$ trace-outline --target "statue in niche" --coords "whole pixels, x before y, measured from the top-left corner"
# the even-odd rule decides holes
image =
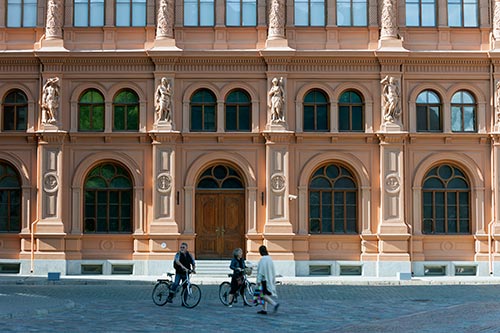
[[[393,77],[386,76],[381,82],[383,86],[382,91],[382,101],[383,117],[386,122],[394,122],[399,119],[401,111],[399,104],[400,100],[400,92],[397,80]]]
[[[271,115],[271,122],[273,123],[284,122],[284,115],[283,111],[284,103],[284,85],[283,76],[279,80],[275,77],[272,81],[272,85],[268,93],[269,101],[268,105],[270,109]]]
[[[155,97],[155,104],[156,116],[157,122],[162,121],[171,122],[171,116],[172,94],[172,90],[170,82],[166,77],[162,77],[161,81],[156,90]]]
[[[42,113],[42,124],[56,124],[56,116],[59,106],[59,93],[60,89],[58,76],[57,77],[47,79],[47,80],[42,89],[41,109]]]

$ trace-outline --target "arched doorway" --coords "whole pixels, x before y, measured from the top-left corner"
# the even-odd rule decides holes
[[[216,165],[206,169],[200,176],[196,186],[195,205],[196,247],[196,255],[197,259],[228,259],[232,257],[232,250],[239,247],[244,249],[245,239],[245,191],[244,183],[239,173],[233,167],[226,165]]]

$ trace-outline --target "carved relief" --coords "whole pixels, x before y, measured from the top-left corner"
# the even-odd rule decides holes
[[[276,192],[280,192],[284,190],[285,188],[285,178],[281,175],[275,175],[271,177],[270,183],[272,190]]]
[[[157,187],[158,191],[162,193],[166,193],[170,191],[172,186],[172,177],[167,173],[162,173],[158,175],[157,180]]]
[[[158,12],[158,19],[156,35],[157,38],[173,38],[174,13],[174,0],[160,0]]]
[[[284,81],[282,76],[279,80],[277,77],[272,79],[272,85],[268,93],[268,105],[270,112],[270,123],[281,123],[285,122],[284,113],[284,100],[285,102],[284,95],[285,95],[284,88]]]
[[[60,86],[58,77],[57,77],[47,79],[47,80],[42,89],[42,98],[40,103],[41,107],[41,120],[43,124],[53,124],[57,122],[56,117],[59,107],[59,96]]]
[[[399,177],[395,174],[390,174],[386,176],[385,183],[385,191],[391,194],[395,194],[399,192],[400,190],[400,182]]]
[[[171,123],[171,114],[172,96],[173,92],[172,90],[170,81],[165,77],[163,77],[155,92],[155,101],[156,119],[156,123],[161,121]]]
[[[285,34],[285,0],[271,0],[269,11],[269,28],[268,37],[279,37],[284,38]]]
[[[54,193],[58,190],[59,184],[58,178],[55,172],[50,172],[44,175],[43,184],[43,188],[46,193]]]
[[[396,0],[383,0],[381,18],[381,37],[388,37],[397,38],[398,34],[398,30],[396,18],[397,11],[396,6]]]
[[[45,34],[47,39],[62,38],[62,25],[63,11],[62,0],[48,0],[47,5],[47,14],[46,27]]]
[[[383,118],[385,122],[390,122],[392,123],[399,120],[401,114],[400,103],[400,93],[399,84],[397,80],[393,77],[386,76],[381,82],[382,86],[382,102]]]
[[[500,1],[495,1],[494,3],[494,7],[493,26],[493,35],[496,40],[500,39]]]

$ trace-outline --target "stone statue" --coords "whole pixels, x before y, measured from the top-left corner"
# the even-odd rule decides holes
[[[155,102],[156,118],[157,122],[160,121],[164,121],[171,122],[171,116],[172,94],[172,90],[170,82],[166,77],[162,77],[161,81],[156,90],[155,97]]]
[[[393,77],[386,76],[380,83],[383,85],[382,90],[382,101],[383,117],[386,122],[394,122],[399,119],[401,111],[399,103],[400,103],[400,92],[397,80]]]
[[[160,0],[157,18],[157,23],[156,38],[173,38],[174,34],[173,32],[174,16],[174,0]]]
[[[268,93],[269,100],[268,105],[270,109],[271,117],[271,122],[273,123],[280,122],[284,122],[284,115],[283,111],[284,103],[284,88],[283,76],[279,80],[275,77],[272,81],[272,85]]]
[[[52,124],[56,123],[56,116],[59,106],[59,93],[60,89],[58,76],[57,77],[47,79],[47,80],[42,89],[41,109],[42,113],[42,123],[47,124]]]
[[[46,25],[45,34],[47,39],[62,38],[62,20],[64,16],[62,0],[48,0],[47,4],[47,8]]]
[[[382,6],[381,21],[381,30],[380,34],[382,39],[387,38],[398,38],[398,31],[396,11],[396,5],[395,0],[383,0]]]
[[[500,1],[498,0],[496,0],[494,3],[494,7],[493,26],[493,35],[495,40],[500,40]]]
[[[285,38],[285,17],[286,5],[284,0],[270,0],[269,11],[269,15],[268,19],[269,21],[269,25],[268,38]]]

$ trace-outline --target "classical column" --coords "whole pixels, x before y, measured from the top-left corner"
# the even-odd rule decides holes
[[[404,134],[383,134],[379,134],[380,144],[380,182],[381,186],[380,203],[380,209],[381,215],[379,221],[378,231],[379,243],[379,272],[380,276],[393,276],[398,272],[410,272],[411,268],[409,262],[409,247],[408,240],[410,236],[407,225],[405,224],[404,183]],[[388,260],[392,261],[392,267],[383,268],[384,264]]]
[[[500,48],[500,0],[495,0],[494,4],[493,27],[493,38],[492,49],[495,50],[499,50]]]
[[[397,0],[383,0],[381,10],[381,26],[379,44],[379,49],[388,47],[393,48],[402,48],[402,40],[399,38],[397,20]]]
[[[288,42],[285,35],[285,26],[286,4],[285,0],[270,0],[268,20],[269,23],[268,34],[266,42],[266,48],[288,48]]]
[[[489,264],[490,273],[498,272],[494,274],[497,275],[500,269],[500,264],[495,264],[496,259],[500,256],[500,175],[500,136],[497,134],[492,134],[492,168],[491,172],[493,196],[493,219],[488,224],[486,229],[488,236],[493,243],[489,251]]]
[[[51,47],[64,48],[63,39],[63,30],[62,32],[64,13],[64,0],[47,0],[47,10],[45,32],[45,38],[42,42],[42,48],[47,47]]]
[[[154,44],[154,48],[160,48],[164,47],[177,49],[175,45],[174,28],[174,22],[175,0],[160,0],[158,9],[157,18],[157,22],[156,35]]]

